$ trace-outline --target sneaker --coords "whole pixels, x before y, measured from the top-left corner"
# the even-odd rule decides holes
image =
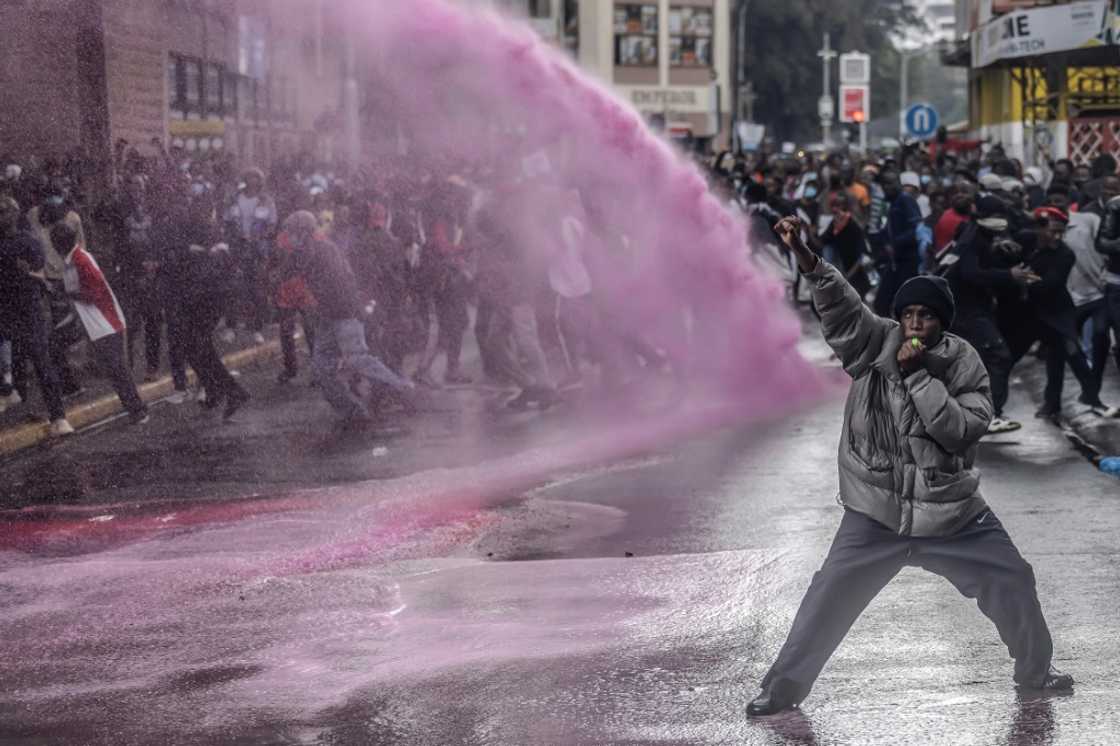
[[[1017,689],[1024,690],[1046,691],[1057,692],[1071,692],[1075,683],[1072,676],[1061,672],[1052,665],[1040,684],[1035,686],[1021,685],[1017,686]]]
[[[83,386],[78,385],[78,386],[63,390],[63,400],[72,399],[80,396],[86,392]]]
[[[1120,408],[1109,406],[1099,401],[1097,402],[1088,404],[1090,413],[1103,418],[1115,418],[1120,417]]]
[[[180,405],[186,402],[188,395],[187,391],[183,390],[175,390],[166,400],[167,402],[176,405]]]
[[[18,392],[13,390],[11,393],[5,396],[0,396],[0,413],[4,412],[7,408],[15,406],[19,404],[23,401]]]
[[[146,409],[141,411],[130,413],[130,420],[132,425],[142,425],[148,423],[150,420],[150,415]]]
[[[289,369],[282,370],[277,377],[277,383],[285,384],[295,379],[298,375],[298,371]]]
[[[236,334],[234,330],[228,327],[219,332],[219,339],[226,344],[233,344],[236,340]]]
[[[258,345],[262,345],[265,344],[266,340],[264,336],[261,332],[256,332],[253,336],[253,342]]]
[[[243,389],[237,388],[228,395],[226,405],[223,414],[223,419],[228,420],[233,417],[242,406],[250,400],[250,395]]]
[[[764,690],[748,704],[746,710],[748,717],[764,717],[777,714],[786,710],[796,707],[795,703],[788,702],[778,697],[772,692],[768,690]]]
[[[51,422],[49,429],[50,435],[53,437],[62,437],[74,434],[74,430],[72,426],[66,418],[61,418]]]
[[[989,434],[995,434],[1011,432],[1019,430],[1023,426],[1019,422],[1007,420],[1000,418],[994,418],[990,423],[987,432]]]
[[[1057,422],[1061,415],[1061,411],[1062,410],[1045,405],[1035,412],[1035,417],[1039,419],[1046,419]]]

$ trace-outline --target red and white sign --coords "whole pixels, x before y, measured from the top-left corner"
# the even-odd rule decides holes
[[[870,120],[870,99],[869,86],[859,85],[840,85],[840,92],[841,105],[840,110],[840,121],[844,123],[862,123]]]

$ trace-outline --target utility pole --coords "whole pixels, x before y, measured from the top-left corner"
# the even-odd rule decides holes
[[[747,76],[746,53],[748,43],[747,34],[747,21],[749,6],[749,0],[736,0],[736,7],[735,14],[737,42],[735,48],[735,79],[732,93],[733,97],[732,108],[733,113],[732,142],[741,148],[738,125],[742,115],[745,97],[753,96],[753,92],[748,88]],[[748,111],[753,113],[753,99],[749,99]],[[748,114],[747,121],[753,121],[753,116]]]
[[[830,47],[830,35],[827,31],[824,35],[823,48],[817,52],[823,63],[823,73],[822,100],[830,98],[830,77],[831,61],[837,57],[837,53]],[[822,111],[821,121],[822,131],[822,141],[826,146],[830,143],[831,135],[831,114],[825,118]]]

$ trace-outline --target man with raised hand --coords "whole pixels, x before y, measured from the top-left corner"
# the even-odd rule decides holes
[[[776,228],[809,282],[825,337],[853,380],[846,405],[839,451],[840,500],[845,512],[830,550],[804,597],[785,644],[761,684],[762,691],[747,707],[748,716],[767,716],[798,705],[808,695],[821,670],[865,607],[904,566],[918,566],[945,577],[994,622],[1015,661],[1014,681],[1027,689],[1069,690],[1074,680],[1051,667],[1052,641],[1037,598],[1033,572],[979,492],[979,472],[973,467],[978,441],[985,435],[993,411],[987,374],[977,352],[965,340],[945,332],[954,319],[954,299],[944,279],[919,275],[902,285],[893,300],[894,320],[875,316],[837,270],[821,260],[801,241],[799,221],[786,217]]]

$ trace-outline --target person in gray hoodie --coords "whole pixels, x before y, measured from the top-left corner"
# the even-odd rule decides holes
[[[810,286],[826,339],[853,380],[846,404],[839,453],[840,500],[845,512],[829,553],[808,589],[783,648],[761,683],[762,692],[746,707],[749,716],[771,715],[803,702],[824,665],[867,605],[904,566],[917,566],[943,576],[993,621],[1015,661],[1014,680],[1023,689],[1070,690],[1074,680],[1051,667],[1052,641],[1036,594],[1034,573],[980,493],[974,456],[994,414],[987,373],[977,351],[962,338],[945,332],[952,324],[956,306],[947,282],[940,277],[918,276],[901,285],[893,301],[894,320],[876,316],[837,270],[821,260],[800,240],[800,221],[786,217],[775,229],[796,257]]]

